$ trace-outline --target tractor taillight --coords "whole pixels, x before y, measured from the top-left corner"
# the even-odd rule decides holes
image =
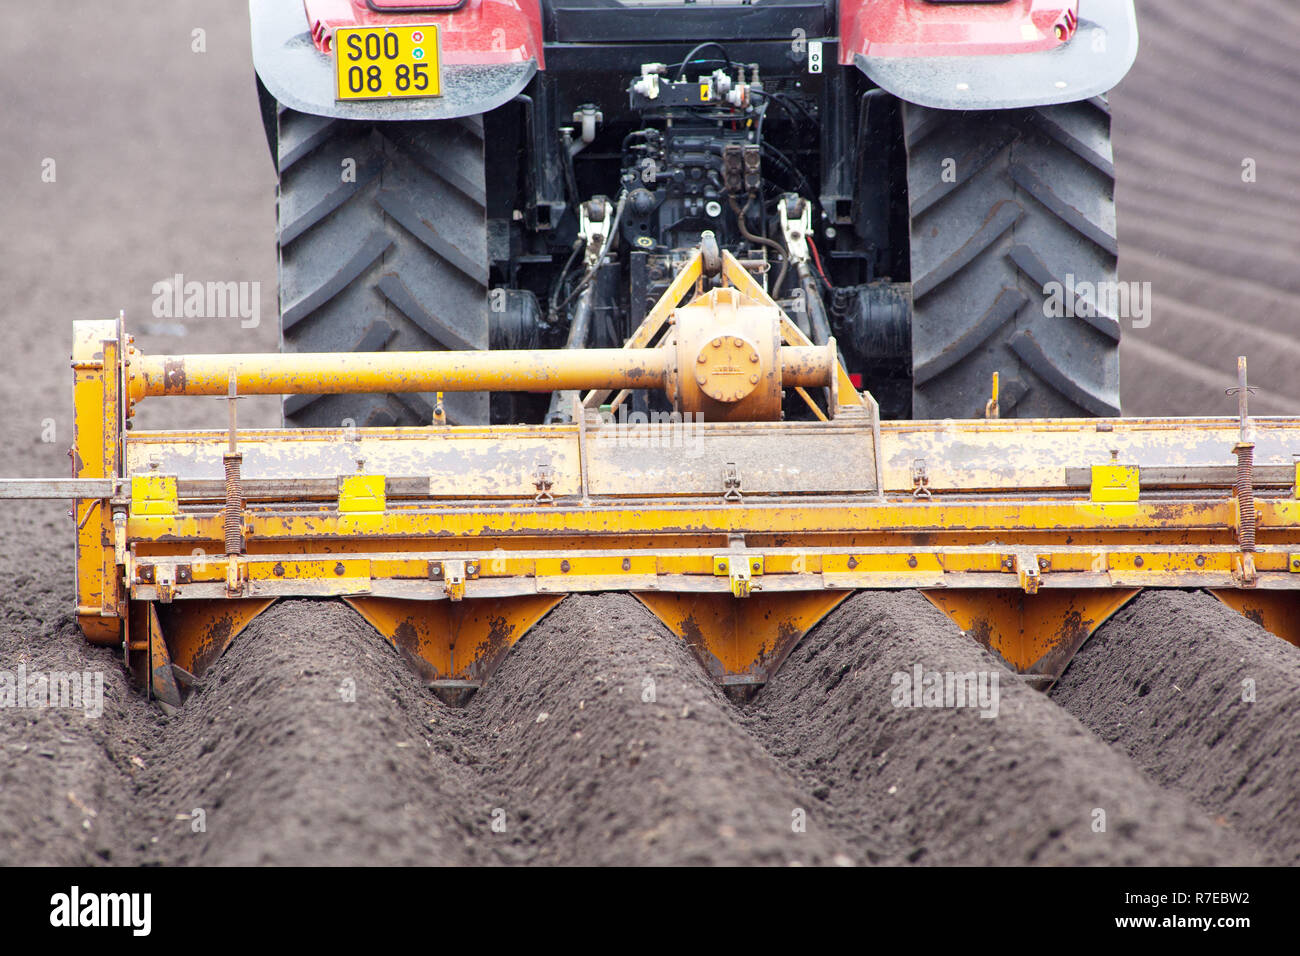
[[[1071,38],[1077,29],[1078,21],[1076,12],[1072,9],[1065,11],[1054,26],[1054,33],[1057,40],[1061,42],[1065,42]]]
[[[312,29],[312,34],[313,40],[316,46],[321,52],[328,53],[331,51],[332,43],[332,35],[329,29],[324,22],[318,19],[313,22]]]

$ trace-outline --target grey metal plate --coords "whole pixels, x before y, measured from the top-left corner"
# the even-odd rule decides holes
[[[1239,437],[1238,421],[1226,419],[1163,419],[959,420],[883,423],[882,442],[887,491],[911,490],[913,462],[924,459],[931,490],[955,490],[1060,489],[1078,486],[1067,472],[1111,463],[1113,449],[1118,465],[1136,465],[1145,470],[1184,467],[1235,467],[1233,448]],[[1261,418],[1252,420],[1256,467],[1291,465],[1300,451],[1300,418]]]
[[[0,479],[0,499],[45,499],[68,500],[79,498],[111,498],[115,493],[118,482],[113,479]]]
[[[730,462],[735,464],[742,494],[815,493],[831,494],[875,491],[871,428],[780,424],[732,431],[685,425],[657,438],[630,428],[610,434],[597,430],[588,440],[590,493],[594,495],[634,495],[652,492],[698,495],[723,494],[723,471]]]
[[[328,479],[361,473],[428,479],[426,494],[449,497],[535,497],[535,476],[539,464],[549,463],[553,476],[552,495],[575,495],[580,493],[577,430],[571,426],[526,434],[509,429],[509,436],[497,437],[493,429],[464,429],[404,428],[355,431],[349,441],[346,431],[309,429],[241,434],[238,450],[244,455],[240,475],[246,482],[262,479]],[[128,474],[168,474],[183,479],[220,479],[223,475],[224,441],[201,441],[157,431],[142,439],[128,436],[126,458]]]
[[[952,57],[874,57],[856,54],[855,64],[878,85],[906,102],[933,108],[954,110],[1019,108],[1074,102],[1102,94],[1115,87],[1130,69],[1137,55],[1138,33],[1133,0],[1080,0],[1080,21],[1074,37],[1066,44],[1049,51],[1017,54]]]
[[[428,495],[465,499],[499,497],[534,498],[538,465],[550,465],[553,496],[581,494],[580,432],[576,425],[476,428],[315,429],[249,432],[239,435],[242,480],[250,483],[270,479],[328,479],[360,473],[427,480]],[[723,494],[723,468],[731,461],[739,472],[742,494],[867,492],[876,489],[870,426],[811,423],[767,423],[738,425],[714,424],[675,426],[587,426],[589,494],[613,496]],[[175,475],[183,482],[215,482],[223,478],[224,433],[155,432],[130,434],[126,442],[127,475],[154,474]]]

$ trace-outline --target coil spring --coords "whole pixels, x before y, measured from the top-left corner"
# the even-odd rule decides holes
[[[226,495],[224,514],[224,534],[226,553],[230,555],[242,553],[242,533],[243,507],[241,477],[242,454],[225,454],[224,458]]]
[[[1253,446],[1242,446],[1237,449],[1237,473],[1235,487],[1239,510],[1239,543],[1243,552],[1253,552],[1255,548],[1256,514],[1253,493]]]

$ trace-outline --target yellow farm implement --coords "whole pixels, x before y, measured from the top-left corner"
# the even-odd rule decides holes
[[[1019,672],[1051,682],[1096,628],[1142,588],[1203,588],[1293,643],[1300,572],[1300,500],[1296,499],[1300,420],[1249,418],[1243,365],[1240,415],[1221,419],[882,421],[870,395],[853,390],[834,347],[814,347],[736,260],[725,253],[712,265],[697,251],[624,349],[350,354],[146,356],[117,321],[76,322],[74,353],[76,428],[73,479],[5,481],[7,496],[75,499],[77,620],[90,642],[122,647],[127,663],[153,696],[172,706],[250,621],[280,597],[340,598],[364,616],[444,697],[460,696],[487,679],[513,643],[570,592],[629,591],[692,647],[714,679],[738,694],[765,682],[808,629],[856,589],[915,588]],[[496,390],[584,390],[571,424],[545,426],[241,429],[211,431],[128,431],[137,404],[166,395]],[[681,415],[638,423],[616,420],[631,389],[660,389]],[[817,420],[780,422],[783,390],[798,390]]]

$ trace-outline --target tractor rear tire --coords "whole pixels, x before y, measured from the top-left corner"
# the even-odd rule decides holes
[[[907,152],[912,279],[913,418],[983,418],[995,371],[999,374],[1001,417],[1032,418],[1119,415],[1119,316],[1096,314],[1097,297],[1066,303],[1063,290],[1117,281],[1117,250],[1109,108],[1101,98],[1059,106],[1007,111],[955,112],[904,105],[903,118]]]
[[[483,349],[488,348],[488,268],[483,124],[481,116],[437,122],[356,122],[300,113],[277,106],[278,214],[281,351],[288,352]],[[426,425],[431,422],[437,396],[419,393],[285,396],[283,408],[286,424],[307,427]],[[443,403],[449,424],[488,424],[488,393],[448,393]]]

